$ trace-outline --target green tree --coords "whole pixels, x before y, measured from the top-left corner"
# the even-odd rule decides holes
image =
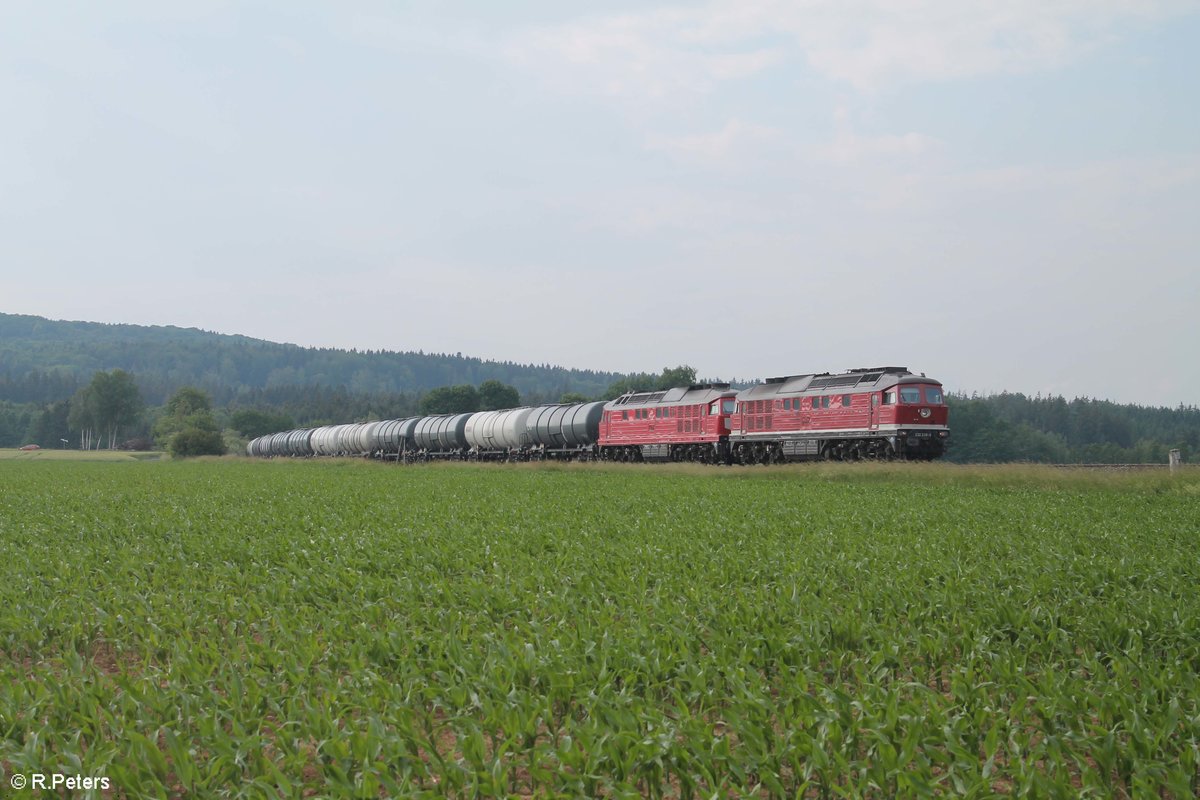
[[[207,393],[197,388],[189,386],[178,389],[167,402],[165,406],[166,413],[170,416],[181,417],[200,412],[211,412],[212,408],[210,397]]]
[[[224,440],[211,410],[211,402],[207,394],[194,387],[184,387],[175,392],[164,407],[164,414],[155,425],[154,431],[156,439],[174,456],[184,457],[200,455],[223,455],[226,451]]]
[[[173,458],[181,458],[205,455],[223,455],[226,451],[224,439],[219,431],[207,430],[196,428],[185,428],[174,435],[168,445],[168,451]]]
[[[677,387],[690,385],[696,383],[696,369],[686,365],[680,365],[674,368],[664,368],[655,388],[662,390]]]
[[[90,383],[78,390],[72,400],[68,420],[69,428],[80,433],[81,448],[86,449],[97,449],[107,440],[108,449],[114,449],[121,429],[135,422],[145,408],[140,392],[131,374],[120,369],[109,372],[97,372]]]
[[[280,412],[255,409],[242,409],[232,414],[230,422],[232,427],[242,436],[249,439],[268,434],[287,430],[295,428],[295,423],[289,415]]]
[[[690,385],[696,382],[696,369],[684,364],[674,368],[664,368],[660,375],[645,373],[633,374],[612,383],[605,393],[604,399],[613,399],[629,392],[640,392],[660,390]]]
[[[514,408],[520,405],[520,397],[518,391],[515,387],[504,384],[497,380],[491,379],[481,383],[478,389],[479,403],[479,410],[483,411]]]
[[[70,438],[71,428],[69,421],[70,402],[65,400],[46,405],[30,425],[26,438],[29,442],[38,444],[44,447],[58,448],[64,441]]]
[[[480,396],[475,387],[467,384],[440,387],[429,391],[420,401],[420,413],[424,415],[459,413],[467,413],[478,411],[480,407]]]

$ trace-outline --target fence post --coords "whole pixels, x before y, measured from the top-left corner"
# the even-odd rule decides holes
[[[1181,465],[1181,451],[1178,449],[1173,449],[1169,451],[1169,464],[1170,470],[1173,474],[1178,471]]]

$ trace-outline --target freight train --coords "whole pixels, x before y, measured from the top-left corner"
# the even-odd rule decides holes
[[[259,437],[248,443],[247,454],[260,457],[364,456],[408,462],[441,459],[512,461],[555,459],[642,462],[689,461],[726,464],[765,464],[807,460],[936,459],[944,453],[949,437],[948,414],[941,382],[903,368],[890,366],[772,378],[739,391],[724,383],[705,383],[651,392],[632,392],[607,402],[546,405],[470,413],[439,415],[292,430]]]

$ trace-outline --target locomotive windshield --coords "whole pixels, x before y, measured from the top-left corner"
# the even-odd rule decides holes
[[[944,404],[944,396],[940,387],[928,386],[923,387],[910,385],[899,387],[899,399],[901,403],[912,404],[921,404],[923,393],[924,402],[928,404]],[[885,398],[885,403],[890,402]]]
[[[724,414],[733,414],[735,410],[735,398],[727,398],[722,401],[721,407]]]

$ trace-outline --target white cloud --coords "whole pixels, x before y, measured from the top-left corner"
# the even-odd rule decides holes
[[[867,91],[904,81],[941,81],[988,74],[1030,72],[1072,61],[1119,34],[1124,26],[1193,9],[1196,4],[1179,0],[1009,0],[1003,4],[937,0],[714,0],[700,8],[665,8],[642,13],[587,19],[529,30],[512,39],[505,52],[512,59],[543,72],[566,87],[619,95],[659,97],[677,91],[706,92],[722,81],[752,76],[787,58],[792,49],[824,76]]]
[[[660,151],[681,159],[709,162],[721,161],[755,148],[780,137],[783,133],[777,128],[745,122],[739,119],[731,119],[718,131],[678,137],[653,136],[647,142],[647,147],[652,150]]]
[[[866,161],[874,159],[919,156],[934,150],[942,143],[935,138],[919,133],[864,135],[855,131],[851,123],[849,111],[842,105],[834,113],[836,133],[832,143],[818,151],[818,155],[834,162],[843,164]]]
[[[581,88],[606,95],[660,98],[677,92],[704,93],[721,81],[748,77],[762,71],[781,60],[784,54],[776,48],[747,46],[739,41],[736,47],[724,47],[695,26],[707,20],[690,9],[665,9],[642,13],[581,20],[565,24],[528,30],[511,38],[503,52],[509,60],[537,71],[551,82],[571,91]]]

